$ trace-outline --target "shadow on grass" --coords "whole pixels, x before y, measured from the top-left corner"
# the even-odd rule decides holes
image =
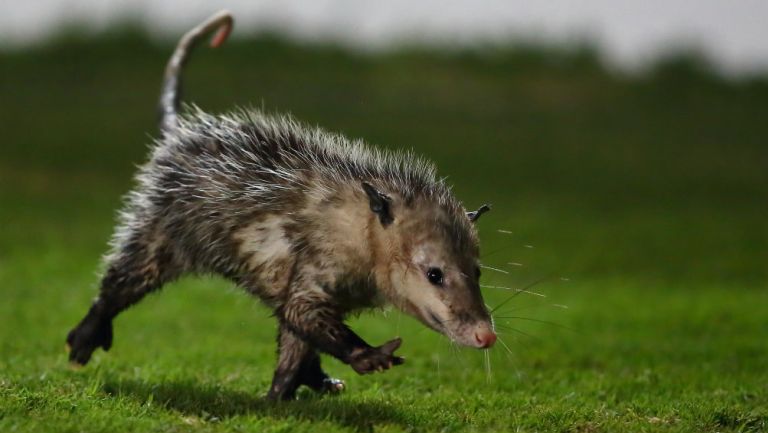
[[[131,379],[117,379],[104,382],[103,389],[106,393],[116,397],[127,397],[143,403],[151,400],[156,405],[179,412],[187,416],[195,416],[210,421],[220,420],[239,415],[254,415],[272,418],[305,420],[312,421],[331,421],[348,428],[363,432],[371,432],[376,424],[395,424],[407,429],[416,427],[405,413],[385,402],[370,401],[366,402],[354,402],[344,399],[301,392],[299,401],[277,403],[266,400],[260,391],[252,393],[233,390],[214,384],[203,384],[191,381],[166,381],[154,383]]]

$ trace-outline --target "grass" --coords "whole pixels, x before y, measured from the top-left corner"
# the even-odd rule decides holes
[[[92,41],[71,37],[30,51],[0,54],[0,116],[4,138],[0,150],[0,318],[0,431],[662,431],[768,431],[768,348],[764,343],[768,312],[768,218],[767,80],[758,78],[731,83],[707,71],[697,59],[671,58],[644,76],[629,78],[606,73],[590,50],[559,50],[525,47],[446,52],[406,49],[374,56],[353,55],[330,46],[298,46],[268,37],[236,42],[219,51],[201,51],[191,64],[187,95],[212,112],[241,102],[294,113],[300,118],[387,147],[411,147],[435,160],[470,208],[488,200],[496,206],[480,223],[484,262],[510,273],[484,271],[483,285],[519,287],[546,277],[532,289],[548,297],[520,294],[497,312],[503,344],[490,351],[490,372],[481,352],[455,349],[442,338],[393,310],[356,318],[351,325],[374,344],[401,334],[407,363],[385,374],[361,377],[331,358],[324,361],[330,372],[349,381],[346,395],[321,399],[305,391],[298,402],[275,405],[263,401],[274,362],[274,322],[265,308],[221,279],[182,279],[117,319],[115,345],[109,353],[98,352],[89,367],[75,371],[68,367],[62,341],[95,294],[99,255],[103,253],[120,195],[128,191],[133,165],[143,160],[154,119],[152,109],[168,47],[155,47],[135,32],[123,32]],[[484,289],[489,305],[497,305],[510,295],[502,289]]]

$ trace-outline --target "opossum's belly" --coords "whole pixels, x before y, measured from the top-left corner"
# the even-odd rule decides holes
[[[282,227],[282,219],[275,216],[267,216],[247,225],[233,234],[233,238],[238,245],[237,252],[244,276],[243,281],[248,285],[247,289],[259,295],[267,300],[281,298],[287,293],[294,261],[291,251],[291,244]]]

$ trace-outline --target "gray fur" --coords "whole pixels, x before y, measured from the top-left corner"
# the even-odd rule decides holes
[[[84,320],[69,334],[70,360],[84,365],[98,346],[108,350],[112,341],[112,318],[144,296],[183,274],[218,274],[232,280],[272,308],[279,322],[279,360],[269,397],[276,399],[292,398],[297,387],[303,384],[320,391],[338,391],[344,385],[328,377],[319,366],[318,350],[339,358],[361,374],[387,369],[404,361],[393,353],[401,343],[397,340],[372,348],[343,323],[349,313],[391,302],[452,338],[462,337],[476,326],[490,327],[474,273],[478,251],[476,232],[463,207],[429,162],[410,153],[382,151],[300,123],[287,116],[273,116],[249,109],[213,116],[191,105],[182,116],[171,110],[162,135],[154,144],[149,161],[140,168],[135,189],[128,194],[113,238],[100,293]],[[407,290],[419,291],[399,275],[401,269],[419,286],[424,274],[409,258],[418,243],[440,251],[454,270],[454,288],[433,291],[431,299],[442,299],[438,314],[430,305],[421,305]],[[387,199],[387,219],[372,212],[367,199],[373,189]],[[446,327],[453,317],[459,324]]]

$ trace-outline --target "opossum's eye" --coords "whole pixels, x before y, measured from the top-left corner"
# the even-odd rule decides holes
[[[481,276],[481,271],[479,267],[476,267],[475,269],[475,273],[476,279],[478,279],[479,280]]]
[[[428,268],[426,275],[428,280],[434,285],[439,286],[443,286],[443,271],[438,268]]]

